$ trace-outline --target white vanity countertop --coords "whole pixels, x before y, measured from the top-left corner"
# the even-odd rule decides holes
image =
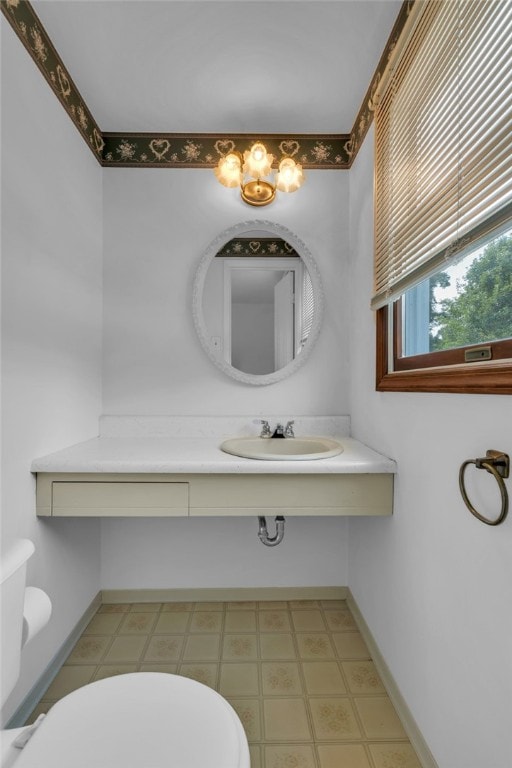
[[[291,474],[396,473],[396,463],[350,437],[337,436],[344,448],[342,453],[332,458],[313,460],[273,461],[240,458],[223,452],[218,447],[223,440],[213,437],[113,437],[101,436],[34,460],[31,467],[32,472],[61,473],[158,473],[181,474]]]

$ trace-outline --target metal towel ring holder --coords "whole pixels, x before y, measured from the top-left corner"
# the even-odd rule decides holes
[[[508,512],[508,493],[503,480],[509,477],[510,463],[510,459],[508,455],[500,451],[492,450],[488,450],[485,457],[468,460],[464,461],[460,468],[459,475],[459,485],[463,500],[471,513],[479,520],[488,525],[494,526],[498,525],[504,521]],[[499,487],[501,498],[501,510],[499,515],[495,520],[487,518],[479,513],[470,502],[465,487],[464,480],[465,470],[469,464],[474,464],[477,469],[484,469],[495,477]]]

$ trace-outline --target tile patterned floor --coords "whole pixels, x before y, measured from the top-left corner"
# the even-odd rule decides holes
[[[91,681],[128,672],[155,671],[175,673],[195,679],[219,691],[234,706],[246,730],[251,752],[251,768],[421,768],[373,664],[368,649],[344,600],[307,601],[105,604],[98,610],[31,716],[29,722],[63,696]]]

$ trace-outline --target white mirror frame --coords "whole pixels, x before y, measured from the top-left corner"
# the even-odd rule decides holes
[[[297,371],[308,359],[319,335],[324,309],[324,293],[317,265],[306,245],[293,233],[285,227],[270,221],[254,220],[255,221],[242,222],[223,232],[209,245],[200,262],[194,279],[192,304],[194,324],[202,347],[213,364],[230,377],[242,383],[261,386],[280,382]],[[223,359],[216,357],[210,346],[208,333],[205,325],[202,308],[203,291],[207,272],[212,260],[223,246],[233,239],[258,230],[267,232],[288,242],[302,259],[308,270],[312,282],[315,305],[313,324],[308,338],[301,353],[281,369],[272,373],[259,375],[246,373],[232,366]]]

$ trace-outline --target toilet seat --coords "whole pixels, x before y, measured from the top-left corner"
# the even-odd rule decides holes
[[[239,719],[229,703],[213,690],[191,679],[165,673],[130,673],[97,681],[74,691],[53,706],[16,761],[16,768],[203,768],[250,768],[247,740]]]

